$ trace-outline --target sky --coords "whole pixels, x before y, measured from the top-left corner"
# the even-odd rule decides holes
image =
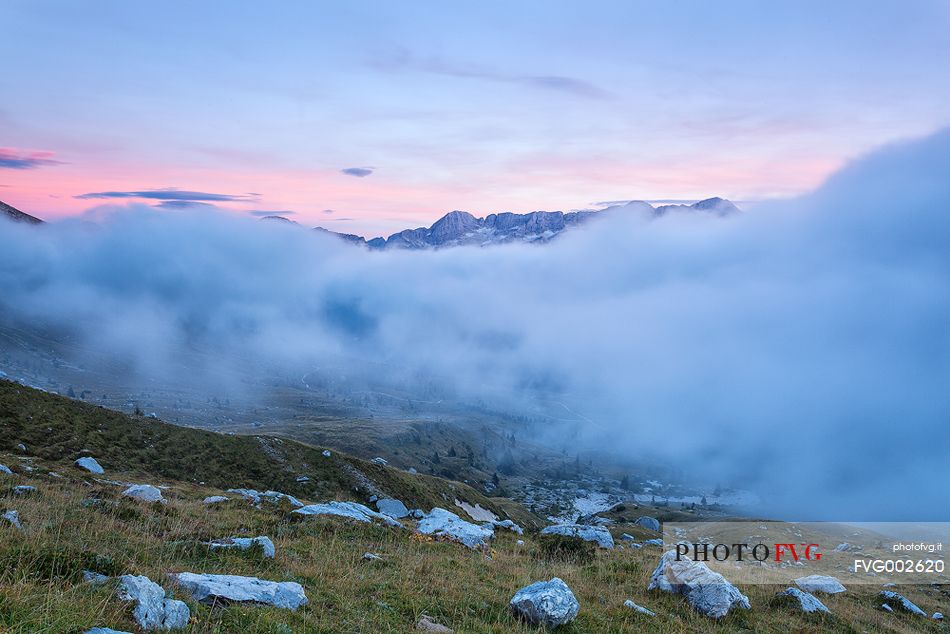
[[[887,142],[926,134],[950,124],[950,4],[943,2],[486,2],[472,3],[157,2],[6,0],[0,4],[0,60],[0,199],[44,219],[57,220],[109,203],[153,205],[172,214],[210,205],[244,215],[279,213],[302,223],[370,236],[426,225],[453,208],[475,213],[588,208],[600,201],[638,199],[695,199],[717,195],[748,203],[809,192],[843,164]]]

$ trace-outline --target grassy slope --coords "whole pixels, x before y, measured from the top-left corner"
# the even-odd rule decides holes
[[[14,386],[0,384],[0,462],[17,469],[15,476],[0,476],[0,509],[17,508],[24,521],[23,533],[0,525],[0,633],[76,633],[96,624],[135,632],[128,607],[115,599],[110,587],[94,588],[80,582],[83,567],[109,574],[137,573],[164,583],[164,573],[183,570],[252,575],[274,580],[295,580],[303,585],[311,603],[297,612],[235,605],[213,610],[188,601],[194,616],[188,632],[216,633],[359,632],[410,632],[422,611],[460,632],[533,632],[512,619],[506,603],[518,588],[537,580],[560,576],[572,587],[583,607],[576,623],[560,631],[571,632],[950,632],[947,625],[908,616],[883,614],[873,596],[878,588],[855,586],[846,594],[825,599],[836,617],[823,619],[767,606],[777,587],[743,586],[753,605],[752,611],[735,613],[717,623],[694,614],[680,597],[646,591],[647,580],[660,552],[657,548],[600,552],[590,564],[549,562],[540,556],[535,535],[526,535],[524,547],[516,545],[516,535],[500,532],[492,559],[453,544],[418,541],[410,532],[323,519],[292,520],[287,509],[269,506],[257,510],[239,499],[219,506],[203,506],[200,498],[218,492],[210,483],[234,484],[235,477],[264,488],[267,470],[228,472],[227,467],[241,469],[240,450],[256,453],[260,441],[169,428],[151,420],[110,419],[113,414]],[[146,455],[124,462],[99,443],[91,446],[111,468],[106,477],[126,481],[153,481],[156,473],[169,485],[167,507],[119,499],[120,487],[98,482],[63,461],[96,439],[99,430],[130,448],[172,445],[160,452],[162,470],[149,463]],[[212,553],[200,544],[208,538],[267,534],[277,543],[277,560],[263,561],[249,553]],[[925,610],[950,612],[950,600],[942,589],[926,587],[900,590]],[[628,598],[659,613],[654,619],[633,613],[621,605]],[[73,440],[51,420],[68,415],[80,434]],[[189,442],[212,443],[204,452],[205,465],[188,451]],[[34,484],[39,492],[27,498],[10,493],[16,484]],[[36,427],[27,437],[11,437],[14,422],[20,416],[34,416],[31,424],[20,420],[19,434]],[[24,463],[10,447],[26,441],[33,458]],[[368,550],[385,556],[385,564],[364,564],[359,558]],[[355,461],[375,479],[385,479],[369,465]],[[109,426],[126,426],[124,437]],[[232,458],[215,458],[212,448]],[[49,476],[49,470],[57,470],[64,478]],[[82,504],[93,497],[101,503]]]
[[[372,493],[353,473],[364,474],[382,492],[400,499],[410,508],[452,507],[456,498],[491,509],[499,514],[532,527],[539,521],[524,509],[501,500],[492,500],[466,485],[420,474],[412,475],[397,469],[385,467],[334,451],[330,459],[321,455],[322,449],[290,440],[263,436],[233,436],[171,425],[146,417],[133,417],[92,405],[0,380],[0,450],[13,451],[18,443],[24,443],[32,455],[47,461],[71,462],[88,450],[109,471],[120,471],[129,475],[129,479],[156,478],[201,483],[218,488],[240,488],[273,489],[294,495],[304,500],[351,499],[365,503]],[[308,475],[311,481],[300,483],[295,480],[300,475]]]

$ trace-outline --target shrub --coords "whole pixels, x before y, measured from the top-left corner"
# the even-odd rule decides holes
[[[540,535],[538,542],[540,558],[550,561],[565,562],[579,564],[587,564],[594,560],[596,549],[594,544],[577,537],[552,534],[553,535]]]

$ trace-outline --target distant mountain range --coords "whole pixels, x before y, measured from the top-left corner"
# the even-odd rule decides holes
[[[505,212],[478,218],[465,211],[451,211],[430,226],[400,231],[386,238],[378,237],[367,240],[359,235],[339,233],[320,227],[315,227],[316,231],[332,234],[348,242],[374,249],[433,249],[464,245],[476,245],[483,246],[516,242],[530,243],[547,242],[566,230],[583,224],[595,217],[611,213],[642,213],[654,218],[677,212],[705,213],[722,217],[734,214],[740,211],[732,202],[722,198],[714,197],[691,204],[675,204],[655,206],[643,201],[632,201],[607,207],[601,210],[588,210],[568,212],[554,211],[538,211],[522,214]],[[287,219],[277,216],[271,216],[266,219]]]
[[[4,217],[17,222],[24,222],[32,224],[40,224],[44,222],[40,219],[25,213],[1,201],[0,202],[0,217]]]

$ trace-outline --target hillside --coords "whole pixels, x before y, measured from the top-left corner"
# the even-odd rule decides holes
[[[187,602],[191,617],[183,633],[412,632],[423,613],[461,633],[538,631],[514,619],[507,601],[521,586],[558,576],[570,586],[581,605],[578,619],[559,632],[766,632],[948,632],[943,622],[880,610],[876,586],[852,586],[845,594],[821,597],[834,616],[813,616],[771,602],[779,587],[742,586],[753,607],[714,621],[695,613],[681,596],[645,590],[661,551],[657,546],[596,551],[577,547],[555,553],[548,540],[530,529],[523,537],[499,530],[489,550],[474,550],[411,533],[413,521],[403,520],[403,529],[330,518],[298,518],[286,503],[253,505],[231,493],[231,501],[210,505],[201,500],[233,486],[270,487],[317,501],[338,497],[365,501],[367,490],[354,471],[364,474],[385,491],[426,509],[456,495],[526,521],[531,518],[500,500],[485,498],[457,483],[402,472],[332,452],[328,459],[319,448],[260,436],[231,436],[168,425],[146,417],[132,417],[3,381],[0,385],[0,461],[14,472],[0,477],[0,507],[18,512],[22,530],[0,523],[0,631],[9,634],[80,633],[95,625],[138,633],[130,605],[117,599],[112,581],[97,585],[83,582],[84,569],[104,575],[138,574],[159,582]],[[241,604],[203,605],[168,583],[166,574],[183,571],[250,576],[300,584],[310,602],[296,610]],[[262,551],[210,550],[207,541],[234,536],[270,536],[277,552],[273,559],[261,558]],[[950,607],[950,591],[940,586],[902,587],[901,592],[930,613]],[[160,483],[166,504],[150,504],[120,496],[127,482]],[[86,449],[106,467],[106,475],[95,477],[71,464]],[[629,530],[642,540],[657,534],[617,523],[610,528],[615,538]],[[656,612],[656,617],[634,612],[622,604],[629,599]],[[631,517],[634,509],[618,507],[610,514]],[[303,471],[312,481],[300,484],[293,476]],[[381,561],[364,561],[367,551],[381,556]]]
[[[219,489],[242,488],[279,491],[306,500],[349,499],[365,503],[371,495],[396,497],[412,508],[452,505],[455,499],[492,510],[496,515],[507,516],[524,525],[536,525],[539,520],[519,506],[497,498],[490,499],[464,484],[422,474],[413,474],[333,451],[329,459],[321,454],[324,449],[277,437],[230,435],[172,425],[144,416],[131,416],[0,379],[0,451],[14,451],[20,442],[28,448],[29,455],[51,464],[68,464],[82,455],[92,455],[110,472],[117,471],[134,478],[156,478],[194,483]],[[305,483],[296,481],[302,476],[309,478]]]

